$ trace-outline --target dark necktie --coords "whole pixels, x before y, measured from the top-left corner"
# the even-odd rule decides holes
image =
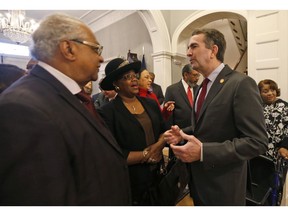
[[[207,91],[207,85],[210,80],[207,78],[206,77],[202,84],[202,89],[200,94],[198,98],[197,104],[196,119],[197,121],[200,113],[200,111],[202,106],[205,99],[205,98]]]
[[[187,96],[190,103],[191,107],[193,106],[193,101],[192,92],[189,86],[188,85],[187,92]]]
[[[82,101],[83,104],[90,113],[97,119],[102,123],[103,123],[103,121],[97,112],[92,101],[92,98],[86,93],[82,90],[81,91],[81,92],[75,95]]]

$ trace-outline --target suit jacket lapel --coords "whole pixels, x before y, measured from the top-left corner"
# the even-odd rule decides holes
[[[116,109],[121,111],[121,112],[125,117],[125,118],[130,120],[134,122],[134,124],[141,128],[142,128],[142,125],[140,123],[133,114],[130,113],[128,109],[127,109],[123,103],[121,98],[119,97],[121,96],[118,96],[114,99],[115,103],[115,107]],[[149,107],[145,100],[142,100],[141,97],[136,96],[144,108],[147,113],[150,117],[152,120],[153,116],[152,111],[150,105]],[[153,124],[153,121],[152,122]],[[154,126],[153,127],[154,129]]]
[[[199,89],[199,85],[195,85],[193,88],[193,98],[194,96],[193,101],[197,100],[196,99],[196,96]]]
[[[120,97],[121,96],[117,96],[114,100],[113,102],[115,103],[115,108],[121,112],[125,117],[125,118],[129,119],[139,126],[140,128],[141,126],[141,125],[137,119],[133,116],[125,106]]]
[[[53,76],[48,72],[40,66],[36,66],[35,69],[30,72],[31,73],[36,76],[42,79],[47,81],[49,84],[53,86],[55,90],[63,100],[70,104],[78,112],[97,130],[98,130],[101,135],[118,151],[122,154],[122,151],[115,139],[110,131],[107,126],[103,127],[103,124],[95,119],[86,109],[80,102],[78,98],[72,94],[71,93],[66,87]]]
[[[199,115],[199,117],[198,122],[201,118],[201,117],[205,111],[207,107],[215,97],[221,89],[225,83],[229,78],[228,74],[229,75],[232,71],[230,67],[226,65],[219,74],[216,78],[211,87],[206,97]]]
[[[188,90],[184,89],[184,87],[181,80],[180,81],[178,84],[179,91],[181,96],[184,98],[185,104],[186,102],[188,106],[191,107],[190,103],[187,96],[187,91]],[[193,99],[194,101],[194,98]]]

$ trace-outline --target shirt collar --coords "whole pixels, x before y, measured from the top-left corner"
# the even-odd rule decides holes
[[[215,81],[216,77],[218,76],[221,71],[225,66],[222,62],[207,78],[210,80],[211,84]]]
[[[189,86],[182,77],[182,81],[181,79],[184,89],[187,90],[188,86]],[[190,86],[190,88],[191,88],[191,87]]]
[[[46,70],[52,75],[60,82],[74,95],[80,92],[81,90],[80,86],[72,79],[53,67],[41,61],[39,61],[38,64],[40,66]]]

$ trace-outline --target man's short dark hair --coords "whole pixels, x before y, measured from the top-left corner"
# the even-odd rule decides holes
[[[186,64],[182,69],[182,76],[184,76],[184,73],[190,73],[193,69],[191,64]]]
[[[215,29],[204,28],[202,29],[196,29],[192,32],[192,36],[202,34],[204,34],[205,37],[204,40],[206,48],[211,49],[213,45],[217,45],[218,47],[218,52],[216,56],[219,61],[224,62],[224,56],[226,48],[226,41],[224,35],[219,31]]]

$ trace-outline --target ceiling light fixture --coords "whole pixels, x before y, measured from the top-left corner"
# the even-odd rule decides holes
[[[17,43],[18,44],[27,42],[30,38],[30,37],[33,32],[38,26],[38,24],[34,21],[36,20],[30,19],[25,17],[25,11],[19,10],[9,10],[9,12],[4,15],[0,13],[0,32],[2,32],[4,36]]]

